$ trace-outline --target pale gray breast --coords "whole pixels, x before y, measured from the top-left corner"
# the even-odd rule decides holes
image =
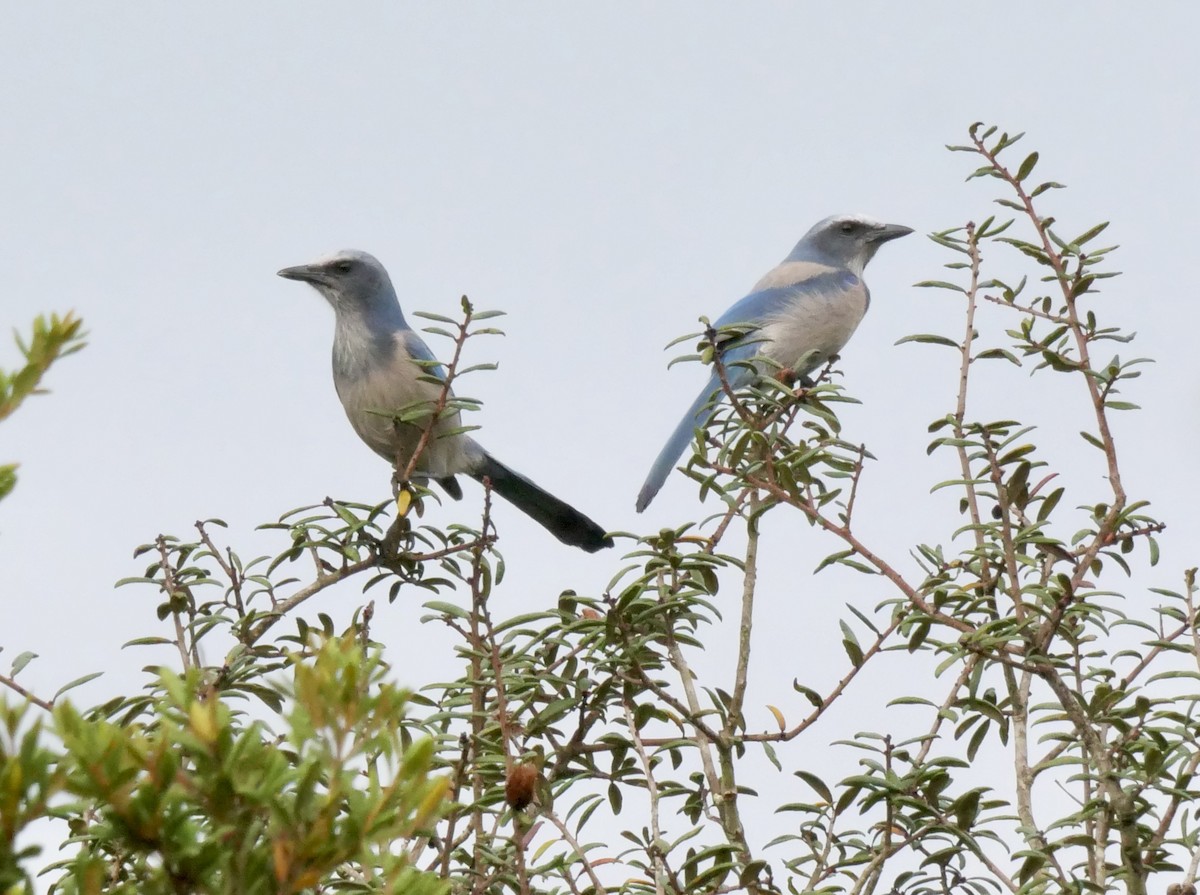
[[[427,417],[399,425],[391,415],[416,409],[424,403],[436,402],[442,390],[432,383],[420,381],[425,371],[413,361],[405,348],[401,334],[396,334],[395,349],[386,361],[358,370],[355,376],[344,369],[339,376],[335,370],[335,385],[347,416],[357,434],[370,448],[390,462],[407,463],[428,423]],[[460,435],[443,436],[445,432],[461,426],[458,413],[439,421],[422,455],[416,471],[424,475],[439,478],[467,471],[466,440]]]
[[[865,315],[869,302],[869,293],[863,280],[846,271],[838,288],[812,292],[799,290],[766,321],[761,331],[770,341],[762,350],[780,364],[801,374],[808,374],[825,363],[844,347]]]

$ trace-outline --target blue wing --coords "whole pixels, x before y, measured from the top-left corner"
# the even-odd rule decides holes
[[[752,291],[727,309],[716,322],[717,327],[739,323],[758,323],[782,312],[800,293],[822,293],[842,290],[860,284],[859,280],[850,270],[809,262],[784,261],[761,278]]]
[[[426,343],[416,331],[407,328],[396,333],[396,337],[401,343],[412,359],[423,362],[420,366],[425,374],[434,376],[439,379],[444,381],[447,375],[445,370]]]
[[[802,295],[844,290],[860,283],[851,271],[805,262],[783,262],[761,279],[758,287],[726,310],[713,325],[717,328],[736,325],[760,326],[775,317],[783,315]],[[707,424],[713,405],[723,393],[719,377],[715,372],[681,420],[658,455],[637,497],[636,510],[642,512],[655,497],[695,434],[695,430]],[[752,368],[738,362],[748,360],[758,353],[762,344],[753,331],[722,346],[721,355],[731,387],[737,389],[747,384],[754,375]]]
[[[759,323],[768,318],[783,311],[799,289],[805,288],[806,283],[776,286],[751,292],[736,302],[723,313],[714,324],[717,328],[730,325]]]

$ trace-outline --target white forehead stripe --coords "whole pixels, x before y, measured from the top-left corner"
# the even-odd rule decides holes
[[[375,257],[364,251],[351,249],[345,249],[330,253],[318,259],[315,264],[319,266],[329,265],[339,261],[347,260],[363,262],[371,266],[382,267],[382,266]]]
[[[864,214],[850,214],[834,217],[833,221],[838,222],[855,222],[871,228],[875,228],[884,226],[883,222]]]

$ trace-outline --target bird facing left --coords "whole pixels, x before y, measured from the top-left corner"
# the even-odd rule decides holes
[[[430,377],[445,379],[445,372],[419,334],[407,324],[386,268],[370,254],[347,249],[309,264],[278,270],[278,276],[311,284],[330,304],[335,311],[335,333],[332,353],[334,386],[354,430],[372,450],[402,470],[410,463],[428,422],[400,423],[394,415],[425,402],[437,402],[443,387],[430,381]],[[606,530],[582,513],[497,460],[461,429],[459,415],[453,412],[438,420],[414,466],[414,479],[434,479],[454,499],[463,496],[455,477],[461,473],[481,482],[488,478],[493,490],[565,543],[592,552],[614,545]]]

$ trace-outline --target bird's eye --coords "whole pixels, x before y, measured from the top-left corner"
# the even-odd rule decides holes
[[[847,221],[841,224],[840,228],[843,233],[849,234],[855,232],[857,226],[855,222]]]
[[[348,273],[352,270],[352,265],[350,261],[340,261],[335,265],[335,269],[340,273]]]

